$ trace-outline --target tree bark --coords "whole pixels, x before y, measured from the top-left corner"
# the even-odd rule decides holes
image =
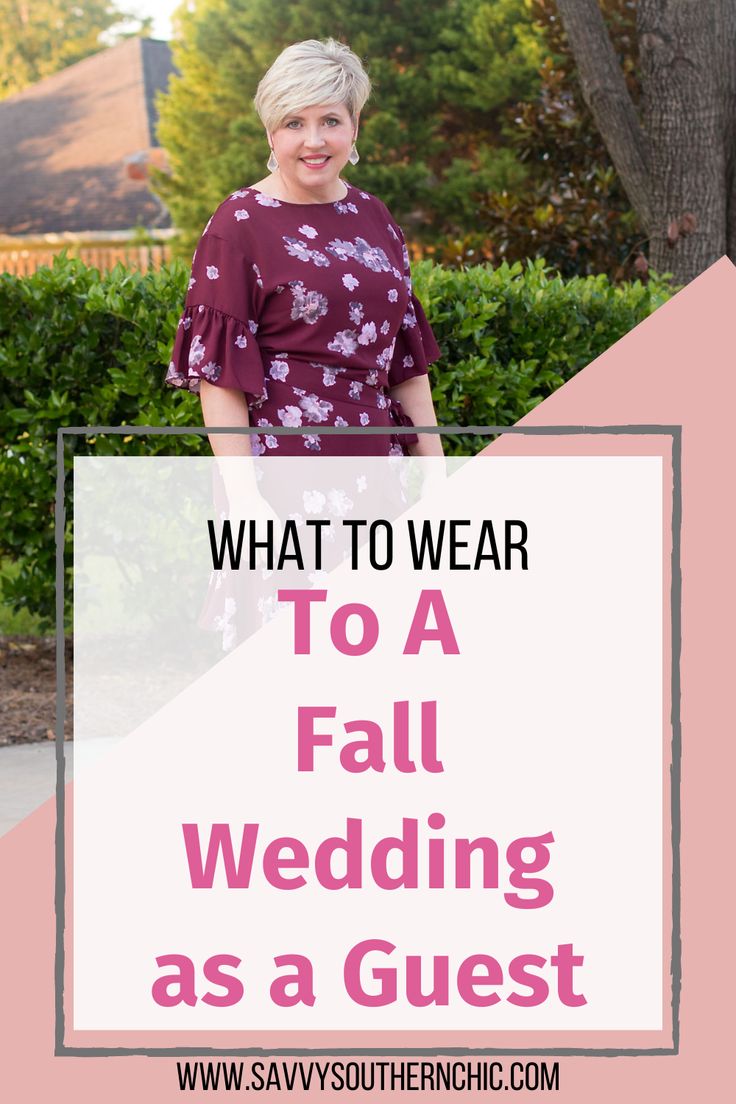
[[[687,283],[725,253],[736,261],[736,0],[639,0],[637,14],[640,77],[643,95],[643,128],[638,122],[596,0],[556,0],[579,71],[583,93],[632,204],[648,232],[650,265],[660,272],[670,271],[678,283]]]
[[[659,271],[672,271],[679,283],[692,279],[727,251],[725,112],[718,77],[716,29],[716,12],[721,0],[639,0],[637,23],[645,125],[649,140],[652,219],[650,225],[650,264]]]
[[[647,143],[599,7],[596,0],[557,0],[557,6],[577,65],[583,96],[601,134],[626,193],[643,226],[648,228],[650,220],[650,191]]]
[[[716,16],[717,69],[724,114],[724,128],[723,137],[726,156],[726,179],[725,183],[727,218],[726,234],[727,254],[732,261],[736,262],[736,16],[734,0],[719,0]]]

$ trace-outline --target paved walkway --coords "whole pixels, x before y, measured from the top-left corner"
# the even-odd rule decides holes
[[[56,772],[55,746],[53,741],[7,746],[0,747],[0,837],[7,832],[55,793]],[[73,759],[73,744],[67,743],[65,748],[67,780],[71,779],[71,770]]]

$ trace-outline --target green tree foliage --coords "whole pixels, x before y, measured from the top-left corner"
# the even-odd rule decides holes
[[[168,94],[160,99],[160,138],[169,155],[172,174],[156,184],[183,233],[185,248],[190,248],[215,206],[231,191],[264,176],[267,142],[251,104],[259,79],[283,47],[300,39],[334,37],[348,43],[365,61],[375,89],[361,121],[359,166],[347,172],[354,182],[379,195],[417,238],[455,232],[475,223],[476,196],[516,184],[524,174],[513,154],[498,148],[502,108],[515,98],[532,94],[543,55],[528,15],[529,0],[355,0],[348,5],[341,0],[199,0],[194,10],[180,8],[174,55],[181,76],[173,80]]]
[[[137,33],[149,29],[151,21],[128,15],[108,0],[0,0],[0,99],[15,93],[31,84],[109,45],[100,41],[100,36],[125,21]]]
[[[537,98],[519,103],[508,112],[504,129],[508,151],[529,171],[523,184],[517,188],[489,189],[478,205],[477,231],[445,245],[434,255],[445,262],[462,263],[480,260],[517,260],[539,255],[566,276],[607,272],[617,279],[646,274],[647,264],[641,251],[646,238],[629,203],[593,119],[582,98],[574,64],[554,0],[533,0],[532,11],[546,54],[541,71],[541,86]],[[635,0],[601,0],[601,7],[633,98],[638,101],[639,91],[635,70]]]

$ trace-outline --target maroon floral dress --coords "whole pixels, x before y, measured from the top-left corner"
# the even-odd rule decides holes
[[[343,201],[315,204],[290,204],[251,189],[238,190],[220,205],[205,229],[195,252],[186,302],[166,378],[170,384],[197,392],[201,379],[246,393],[251,423],[264,431],[250,438],[253,454],[296,455],[400,455],[416,435],[391,436],[391,428],[413,424],[390,395],[391,388],[411,377],[427,373],[427,365],[438,358],[439,350],[423,310],[412,291],[408,254],[402,233],[380,199],[350,186]],[[269,434],[273,426],[308,428],[314,426],[386,426],[387,435]]]

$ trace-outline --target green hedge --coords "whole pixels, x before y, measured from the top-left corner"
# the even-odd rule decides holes
[[[665,280],[613,285],[605,275],[564,280],[545,271],[543,261],[493,268],[486,264],[462,270],[444,268],[427,261],[414,265],[414,282],[442,350],[440,369],[433,378],[433,392],[439,423],[467,425],[512,425],[654,311],[673,293]],[[466,437],[453,451],[476,452],[483,442]]]
[[[51,623],[54,606],[54,516],[56,429],[62,425],[197,425],[201,415],[195,397],[164,386],[163,378],[189,275],[181,264],[145,276],[119,267],[106,275],[64,256],[27,279],[0,275],[0,453],[0,561],[12,561],[15,570],[2,574],[2,599],[17,610],[27,609]],[[645,317],[671,294],[664,282],[612,286],[605,276],[564,281],[545,273],[542,263],[454,270],[421,261],[414,270],[416,292],[423,300],[443,354],[431,380],[440,424],[512,424]],[[141,455],[208,452],[207,442],[195,435],[148,437],[66,437],[67,468],[74,453]],[[451,439],[447,451],[474,452],[478,442]]]

